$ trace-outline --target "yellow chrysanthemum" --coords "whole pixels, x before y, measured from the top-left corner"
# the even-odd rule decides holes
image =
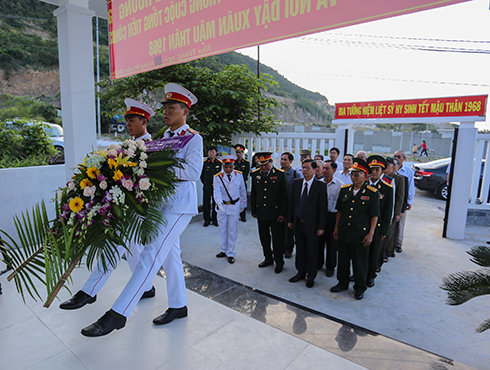
[[[117,170],[114,175],[113,178],[113,179],[117,181],[124,177],[122,172],[119,170]]]
[[[117,166],[118,165],[116,160],[111,158],[108,159],[108,163],[111,169],[112,168],[116,168]]]
[[[88,179],[82,179],[84,180],[80,181],[80,188],[85,189],[86,186],[93,186],[92,181],[91,181]]]
[[[84,179],[80,182],[80,186],[82,190],[83,189],[87,186],[93,186],[93,183],[88,179]]]
[[[88,177],[92,178],[93,179],[97,178],[98,175],[100,175],[100,171],[94,166],[87,169],[87,173]]]
[[[132,167],[137,166],[137,163],[133,162],[127,162],[127,163],[123,165],[126,167]]]
[[[76,197],[72,199],[71,199],[69,203],[69,206],[70,210],[76,213],[77,213],[83,209],[84,202],[83,201],[80,197]]]

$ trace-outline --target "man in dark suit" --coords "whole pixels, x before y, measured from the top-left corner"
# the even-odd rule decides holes
[[[284,262],[284,228],[283,224],[286,220],[288,208],[288,202],[289,194],[287,180],[286,176],[283,170],[273,166],[272,161],[272,153],[268,152],[255,153],[259,166],[260,167],[252,172],[251,205],[251,212],[253,217],[257,219],[258,223],[259,235],[265,259],[257,266],[263,268],[275,264],[275,273],[282,273]],[[273,250],[271,250],[271,234],[272,238]]]
[[[314,172],[317,166],[316,162],[310,159],[305,159],[302,164],[302,173],[305,178],[294,180],[292,193],[290,197],[288,220],[288,227],[294,229],[297,249],[295,263],[298,273],[288,281],[293,282],[297,282],[303,279],[307,276],[306,286],[309,288],[313,287],[315,278],[317,274],[317,265],[319,238],[324,233],[326,226],[327,204],[326,189],[326,185],[323,181],[316,180]]]

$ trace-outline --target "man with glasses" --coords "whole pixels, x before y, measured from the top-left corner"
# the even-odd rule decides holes
[[[409,211],[412,207],[413,202],[415,194],[414,174],[413,170],[409,167],[403,164],[406,159],[406,155],[404,151],[399,150],[394,154],[394,158],[400,161],[400,169],[396,172],[399,174],[406,177],[408,180],[408,196],[406,209],[401,216],[398,222],[398,233],[395,242],[395,249],[397,253],[401,253],[402,249],[404,234],[404,229],[407,215],[407,211]]]
[[[275,263],[275,273],[279,273],[283,271],[284,260],[283,256],[284,250],[284,223],[286,219],[288,210],[288,185],[286,176],[284,171],[273,166],[272,161],[272,153],[268,152],[256,153],[259,168],[252,172],[251,205],[251,212],[253,217],[257,219],[260,239],[265,260],[258,265],[259,268],[264,268]],[[271,235],[273,248],[271,251]]]
[[[355,299],[362,300],[367,287],[366,283],[369,263],[369,248],[372,243],[379,215],[379,193],[376,188],[366,183],[370,170],[368,164],[360,158],[355,158],[351,170],[352,184],[342,185],[336,206],[337,214],[333,237],[338,240],[338,269],[337,274],[338,284],[331,288],[331,292],[339,292],[349,288],[350,262],[352,261],[354,280]]]
[[[247,184],[248,178],[250,171],[250,164],[248,160],[243,157],[245,149],[245,146],[241,144],[237,144],[233,147],[235,148],[236,159],[234,164],[234,168],[242,173],[243,178],[245,185],[245,190],[247,193]],[[242,222],[246,222],[246,207],[240,214],[240,219]]]

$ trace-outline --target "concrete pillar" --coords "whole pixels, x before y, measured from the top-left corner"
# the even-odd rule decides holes
[[[65,165],[67,178],[72,177],[74,167],[97,145],[96,136],[95,92],[94,83],[92,18],[96,13],[88,9],[88,0],[68,0],[53,13],[57,18],[59,53],[61,96],[62,116],[64,133],[65,155]]]
[[[457,146],[455,156],[455,163],[452,164],[453,177],[453,181],[451,185],[450,206],[448,214],[447,231],[446,236],[451,239],[464,239],[469,199],[471,188],[471,179],[473,175],[474,162],[478,129],[474,127],[474,123],[461,123],[459,129],[457,141]]]
[[[336,146],[340,149],[341,153],[340,154],[340,158],[343,158],[344,155],[350,153],[352,154],[354,146],[354,135],[355,131],[352,127],[352,124],[338,124],[338,128],[336,129],[336,133],[337,139]],[[345,133],[347,129],[347,148],[345,148]]]

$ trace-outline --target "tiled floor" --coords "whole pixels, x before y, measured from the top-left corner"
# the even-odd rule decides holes
[[[219,231],[214,227],[203,228],[199,222],[191,223],[181,239],[188,296],[189,317],[161,327],[152,325],[151,320],[166,310],[167,304],[165,278],[157,277],[154,282],[157,292],[156,298],[141,301],[123,329],[101,338],[86,338],[80,334],[80,329],[92,323],[109,309],[131,274],[126,262],[120,264],[98,296],[97,302],[75,311],[60,311],[57,300],[47,309],[29,299],[24,303],[12,283],[6,283],[6,274],[0,277],[4,293],[0,297],[0,369],[139,369],[143,370],[218,369],[333,369],[414,370],[423,369],[452,370],[476,368],[485,369],[488,355],[488,334],[474,335],[473,328],[486,318],[480,304],[472,302],[458,307],[444,305],[445,293],[438,287],[442,277],[453,271],[475,267],[469,262],[465,252],[482,236],[482,230],[469,230],[469,239],[464,241],[448,241],[440,238],[440,218],[443,211],[438,203],[418,199],[417,207],[407,222],[408,235],[404,253],[384,266],[375,288],[368,290],[365,300],[355,302],[352,290],[333,295],[329,290],[337,281],[319,273],[314,288],[307,290],[303,283],[291,284],[286,280],[295,274],[293,259],[287,261],[283,273],[276,275],[271,268],[257,269],[262,256],[253,219],[239,225],[236,263],[232,265],[213,256],[219,251]],[[80,288],[88,275],[85,269],[76,269],[73,274],[72,293]],[[414,230],[423,230],[423,242],[416,238]],[[69,297],[70,292],[62,291],[59,295],[61,302]]]

